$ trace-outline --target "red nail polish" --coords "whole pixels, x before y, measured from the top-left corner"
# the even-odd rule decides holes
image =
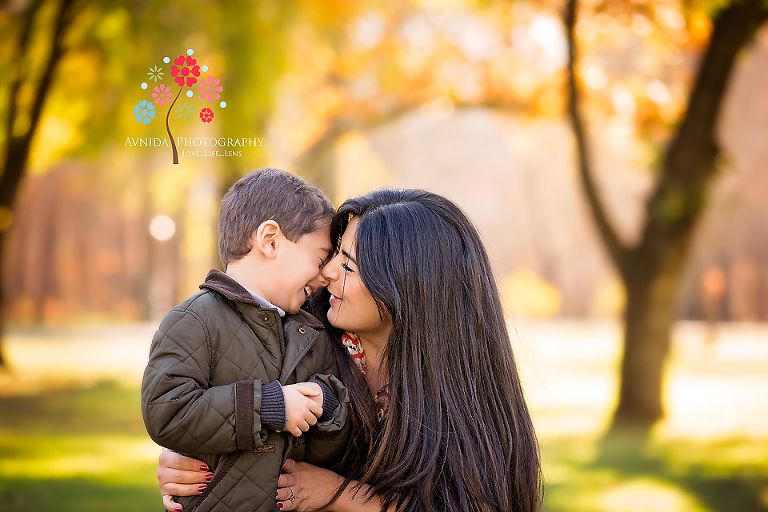
[[[207,465],[201,465],[200,467],[200,471],[208,471],[209,469]]]
[[[283,507],[283,504],[281,503],[279,503],[277,504],[280,509],[284,508]]]
[[[198,488],[198,490],[199,492],[203,492],[207,487],[207,485],[200,485]]]
[[[207,475],[206,476],[205,478],[207,482],[210,482],[213,478],[214,475],[212,473]]]
[[[180,505],[177,505],[175,509],[177,512],[181,512],[183,509],[184,508]]]
[[[280,492],[276,491],[276,499],[278,497],[279,493]]]

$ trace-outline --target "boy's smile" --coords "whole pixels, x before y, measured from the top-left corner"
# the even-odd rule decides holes
[[[280,237],[272,275],[273,281],[269,286],[271,289],[270,302],[290,313],[297,313],[309,295],[325,284],[320,272],[330,253],[330,225],[326,223],[314,231],[301,236],[296,242],[292,242],[283,236]]]

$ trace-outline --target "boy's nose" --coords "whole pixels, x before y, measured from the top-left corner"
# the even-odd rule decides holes
[[[324,287],[328,285],[328,281],[320,273],[316,277],[311,280],[308,284],[312,289],[313,293],[320,288]]]

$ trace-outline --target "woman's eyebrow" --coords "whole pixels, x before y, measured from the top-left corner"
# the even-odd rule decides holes
[[[348,252],[343,249],[341,249],[341,253],[356,265],[358,264],[355,258],[348,253]]]

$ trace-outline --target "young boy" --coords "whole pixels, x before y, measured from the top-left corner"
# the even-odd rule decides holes
[[[348,431],[346,424],[348,397],[339,379],[334,350],[321,322],[300,309],[308,295],[324,284],[320,272],[331,251],[329,228],[334,206],[319,190],[292,174],[273,169],[261,169],[242,177],[222,199],[219,226],[219,251],[227,273],[211,269],[200,291],[185,300],[165,317],[154,337],[142,385],[142,412],[149,435],[159,445],[203,460],[215,474],[200,495],[177,500],[186,511],[276,511],[275,494],[282,465],[289,456],[317,463],[329,462],[342,452]]]

